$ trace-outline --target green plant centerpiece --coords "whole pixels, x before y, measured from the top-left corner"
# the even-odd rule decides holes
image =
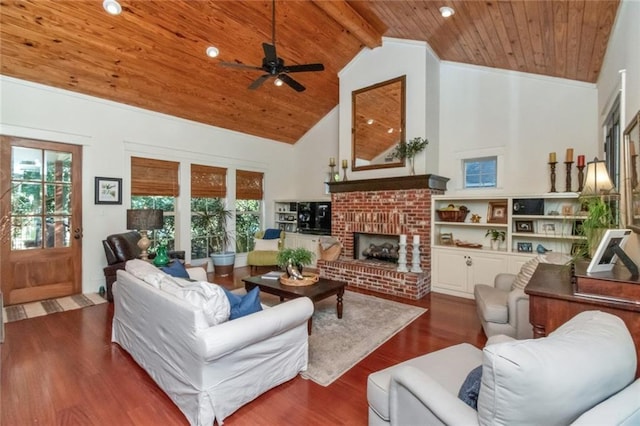
[[[312,252],[304,248],[298,247],[300,248],[286,248],[279,251],[277,257],[277,262],[279,267],[287,271],[290,278],[302,278],[302,270],[304,266],[311,264],[314,256]]]
[[[205,211],[197,213],[199,220],[207,232],[207,242],[209,251],[214,267],[214,274],[222,276],[229,275],[233,270],[235,259],[235,251],[228,250],[233,241],[232,232],[227,228],[228,220],[232,218],[233,212],[227,209],[224,203],[219,203],[208,207]]]
[[[496,229],[488,229],[485,234],[485,237],[490,236],[491,244],[491,248],[494,249],[498,249],[501,243],[505,241],[506,233],[505,231]]]
[[[414,161],[415,156],[424,150],[429,142],[426,138],[417,137],[407,141],[401,141],[394,149],[390,155],[394,158],[405,159],[405,158],[409,160],[410,168],[410,174],[415,176]]]
[[[586,210],[586,215],[582,222],[578,233],[586,239],[586,244],[574,254],[574,258],[588,257],[592,257],[599,244],[606,230],[616,228],[615,216],[610,203],[601,197],[597,196],[587,196],[579,198],[583,209]]]

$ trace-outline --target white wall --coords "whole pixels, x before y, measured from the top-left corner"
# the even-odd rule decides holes
[[[190,185],[188,163],[228,167],[229,185],[233,195],[235,168],[265,172],[265,210],[266,223],[273,223],[273,199],[288,196],[288,186],[281,183],[291,181],[291,165],[294,161],[294,150],[291,145],[238,133],[104,100],[11,78],[0,76],[0,133],[9,135],[83,145],[83,292],[94,292],[104,283],[103,267],[106,263],[101,241],[107,235],[124,231],[126,227],[126,210],[130,204],[130,156],[135,155],[181,162],[181,195],[177,208],[184,220],[178,224],[178,235],[183,247],[190,236],[188,219]],[[123,178],[123,205],[94,205],[94,180],[96,176]]]
[[[549,152],[557,152],[558,164],[556,186],[557,191],[565,191],[565,153],[567,148],[574,148],[574,162],[578,154],[584,154],[588,160],[596,155],[597,121],[596,111],[597,93],[595,85],[560,79],[447,62],[442,62],[440,73],[440,174],[451,179],[448,184],[448,194],[467,194],[485,190],[462,190],[462,159],[491,155],[498,155],[499,188],[491,192],[510,194],[531,194],[548,192],[550,188],[548,157]],[[572,176],[572,189],[577,191],[577,172],[574,164]]]
[[[437,61],[426,43],[387,38],[383,38],[382,46],[372,50],[364,48],[339,74],[340,80],[339,113],[339,160],[346,159],[351,163],[352,141],[351,137],[352,91],[401,76],[406,75],[406,138],[426,137],[431,141],[424,152],[416,156],[415,170],[417,174],[427,173],[427,162],[431,169],[437,169],[437,155],[432,155],[433,145],[437,146],[437,125],[429,127],[428,123],[437,122],[437,117],[428,117],[428,111],[434,114],[433,99],[426,99],[429,92],[434,91],[433,97],[437,98],[437,85],[427,83],[428,70],[435,73]],[[348,172],[349,179],[363,179],[407,175],[409,169],[408,167],[352,172]],[[436,173],[432,170],[428,173]]]
[[[602,124],[612,101],[621,89],[620,70],[626,70],[625,76],[626,82],[624,101],[621,111],[621,120],[624,127],[640,109],[640,0],[623,0],[620,4],[615,24],[607,47],[607,51],[602,69],[597,83],[598,97],[598,125]],[[626,252],[640,264],[640,236],[634,234],[627,245]]]

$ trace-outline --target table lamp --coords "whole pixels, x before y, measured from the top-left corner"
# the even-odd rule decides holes
[[[146,231],[163,228],[163,211],[159,209],[127,209],[127,229],[132,230],[136,230],[140,233],[141,237],[137,244],[141,251],[140,258],[143,260],[148,260],[148,254],[147,250],[151,244]]]
[[[615,188],[609,175],[606,168],[605,161],[599,161],[596,156],[593,161],[587,163],[587,169],[582,192],[581,193],[582,196],[598,196],[604,194],[609,194],[613,192]]]

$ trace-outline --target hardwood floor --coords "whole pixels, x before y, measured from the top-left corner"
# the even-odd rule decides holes
[[[0,424],[8,426],[21,425],[187,425],[186,419],[171,401],[125,351],[110,342],[113,304],[104,304],[96,306],[5,324],[5,342],[1,346]],[[370,373],[408,359],[458,343],[468,342],[481,348],[487,340],[476,316],[474,301],[436,294],[431,294],[421,300],[409,303],[406,299],[388,298],[425,307],[429,310],[327,388],[298,377],[268,392],[241,408],[224,421],[227,426],[251,425],[367,425],[366,379]],[[238,268],[232,277],[214,279],[229,288],[241,286],[241,278],[250,274],[248,268]]]

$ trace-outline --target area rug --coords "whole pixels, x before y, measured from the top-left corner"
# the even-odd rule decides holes
[[[312,333],[309,337],[309,363],[307,371],[302,373],[302,377],[309,379],[323,386],[329,385],[426,311],[426,309],[353,292],[346,291],[343,299],[344,303],[343,318],[338,320],[336,313],[336,297],[331,297],[315,304],[312,325]]]
[[[88,294],[76,295],[41,301],[9,306],[3,308],[3,317],[4,323],[12,322],[30,318],[42,316],[53,313],[83,308],[108,302],[103,297],[96,293],[94,294]]]

